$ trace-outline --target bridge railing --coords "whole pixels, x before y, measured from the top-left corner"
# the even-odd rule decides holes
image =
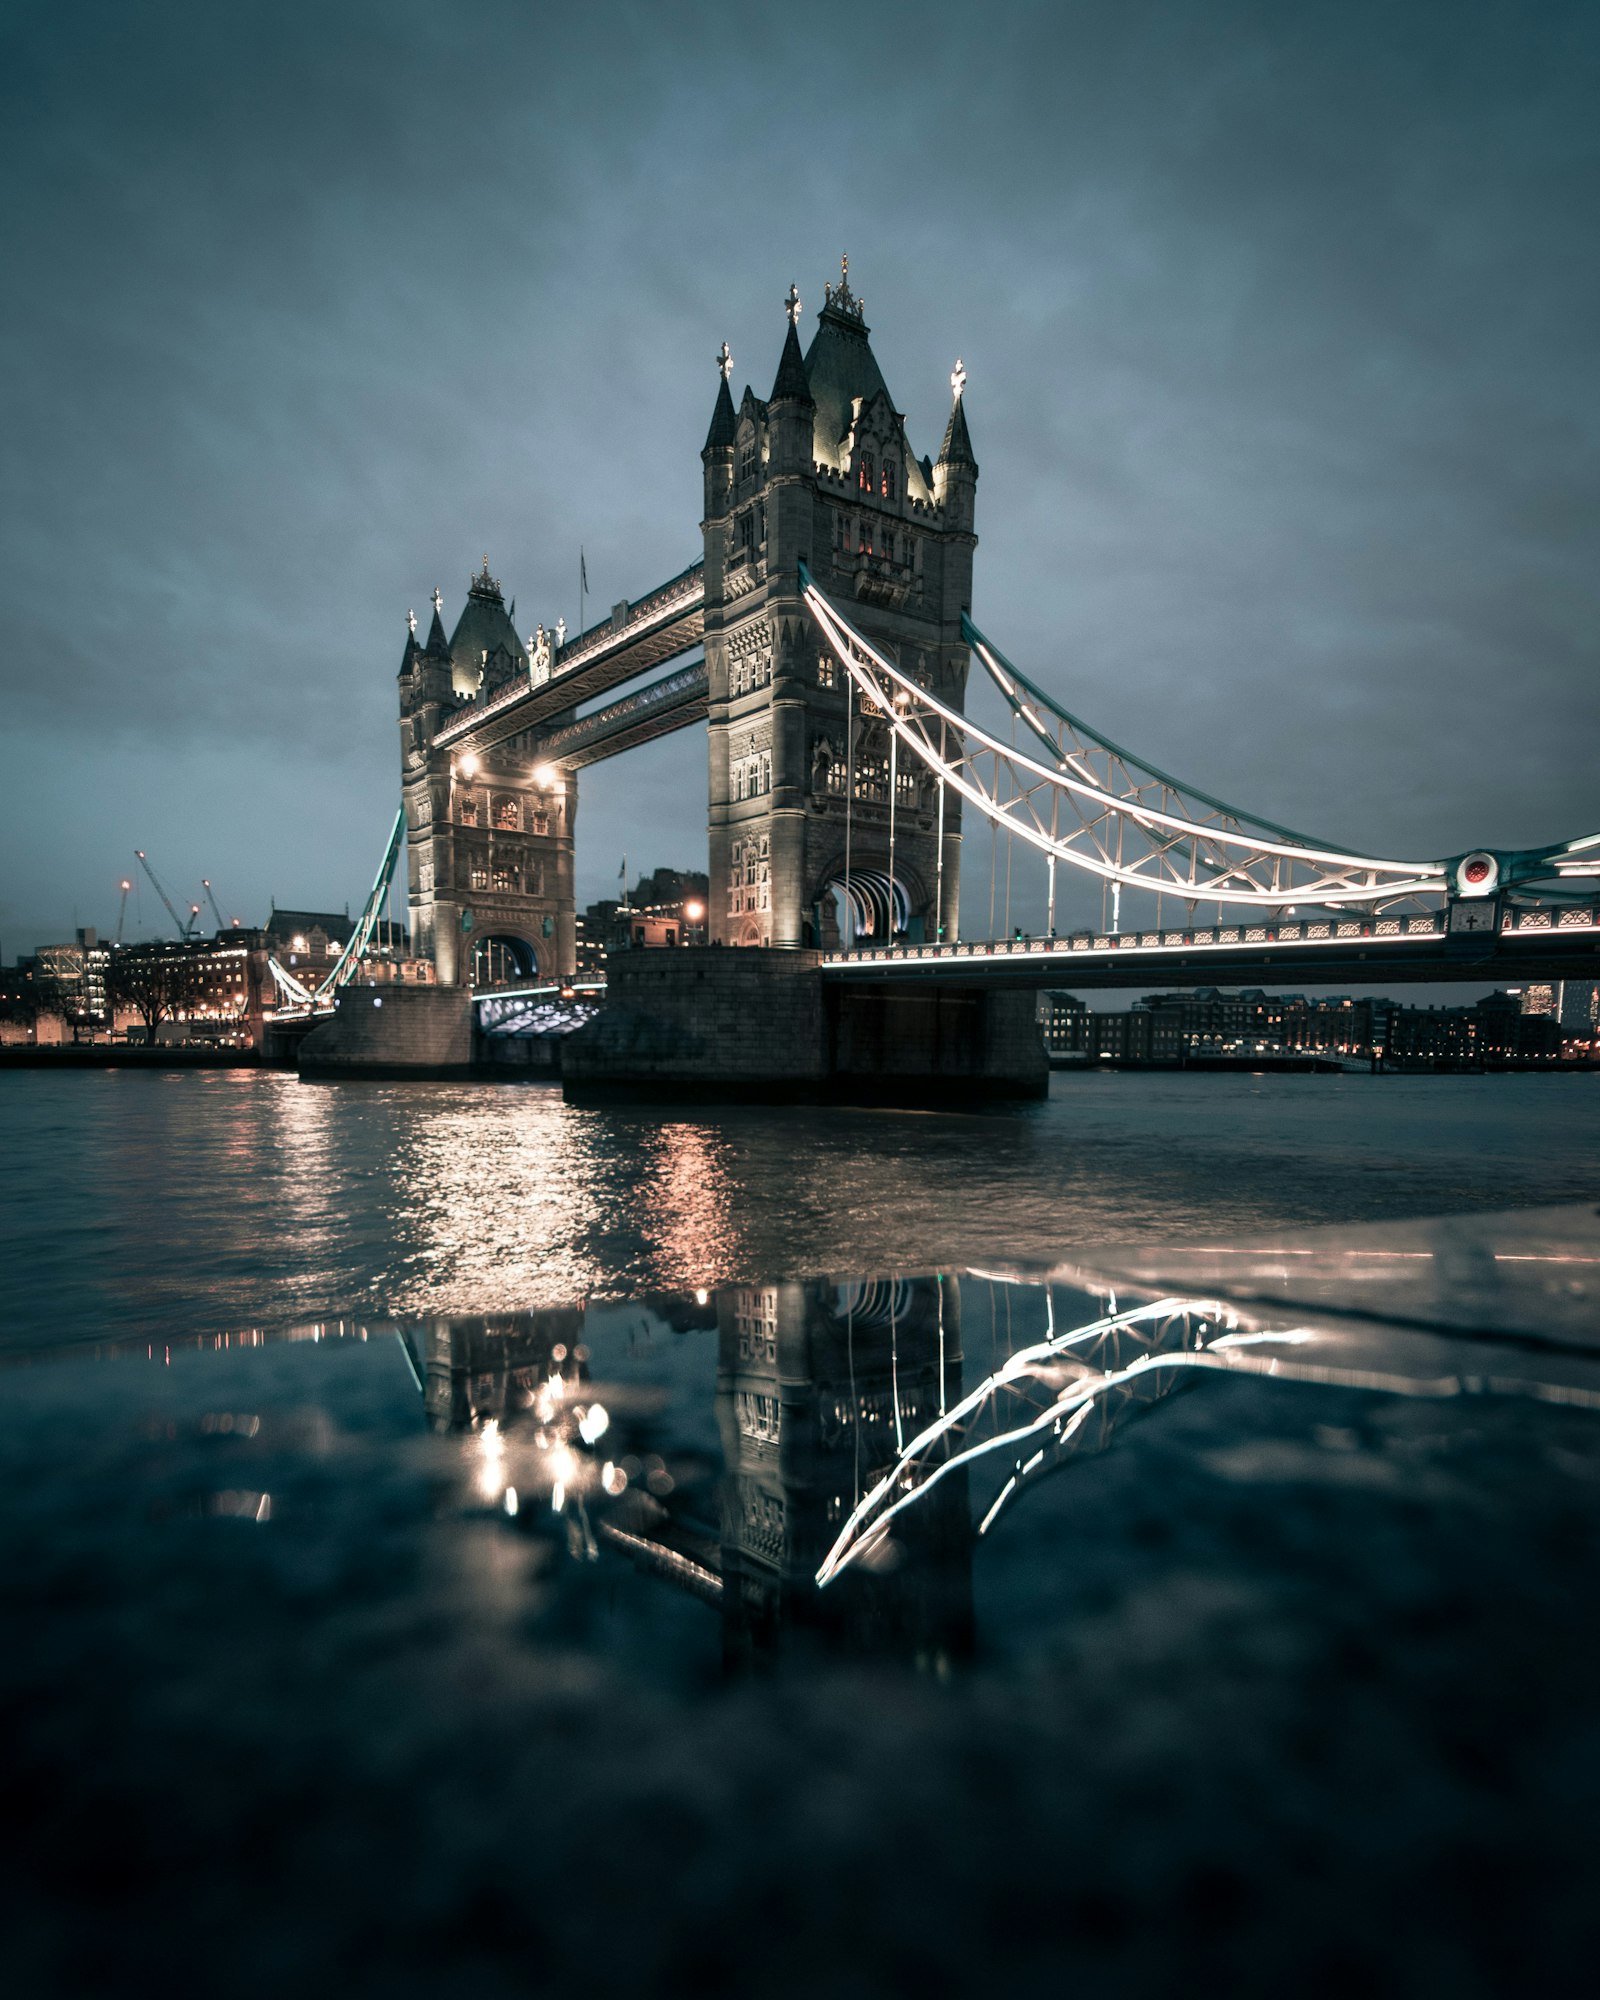
[[[1321,918],[1269,924],[1247,923],[1106,932],[1081,930],[1062,936],[1024,934],[1006,939],[875,946],[824,952],[823,964],[829,966],[1013,957],[1069,959],[1076,955],[1104,956],[1123,951],[1187,953],[1208,949],[1227,950],[1253,946],[1310,947],[1350,943],[1394,945],[1450,935],[1448,912],[1412,915]],[[1524,933],[1600,933],[1600,906],[1572,906],[1563,908],[1509,908],[1501,911],[1496,929],[1501,937]]]

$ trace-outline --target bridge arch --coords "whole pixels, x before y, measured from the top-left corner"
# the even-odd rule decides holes
[[[470,984],[474,989],[539,978],[541,969],[539,949],[532,941],[511,930],[502,928],[474,934],[471,947]]]
[[[913,913],[920,908],[922,900],[916,885],[898,867],[892,877],[884,867],[852,867],[847,876],[842,863],[826,876],[816,900],[825,935],[831,927],[843,949],[862,944],[884,945],[909,930]]]

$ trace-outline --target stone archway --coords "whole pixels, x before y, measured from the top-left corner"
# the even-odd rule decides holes
[[[485,932],[473,938],[471,950],[470,983],[475,989],[516,983],[536,979],[539,974],[538,953],[528,940],[510,932]]]
[[[825,879],[817,900],[825,919],[831,911],[833,932],[841,949],[882,947],[907,934],[917,899],[915,889],[898,871],[892,879],[886,868],[852,869],[847,881],[842,868]]]

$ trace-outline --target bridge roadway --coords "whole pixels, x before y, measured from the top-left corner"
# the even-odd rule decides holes
[[[487,700],[470,702],[437,729],[436,745],[481,754],[511,739],[568,715],[578,704],[599,697],[701,644],[704,631],[703,561],[698,561],[633,605],[619,606],[609,619],[586,630],[558,651],[548,680],[515,679]],[[658,699],[635,714],[639,733],[608,738],[603,726],[597,735],[581,739],[591,750],[581,761],[592,762],[704,717],[705,705],[694,715],[665,688],[680,677],[671,674],[655,686]],[[604,711],[574,724],[564,721],[556,733],[564,735],[600,724]],[[550,748],[546,754],[574,764],[577,759]],[[627,701],[636,701],[653,691],[646,688]]]
[[[1036,938],[857,950],[824,954],[821,969],[827,979],[911,985],[922,981],[981,989],[1231,986],[1367,986],[1416,981],[1504,984],[1567,979],[1600,980],[1600,906],[1542,909],[1498,908],[1492,903],[1455,903],[1436,915],[1330,918]]]

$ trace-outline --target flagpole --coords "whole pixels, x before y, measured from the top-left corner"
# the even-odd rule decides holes
[[[580,600],[579,635],[581,636],[585,628],[584,603],[586,592],[586,564],[582,545],[580,545]]]

